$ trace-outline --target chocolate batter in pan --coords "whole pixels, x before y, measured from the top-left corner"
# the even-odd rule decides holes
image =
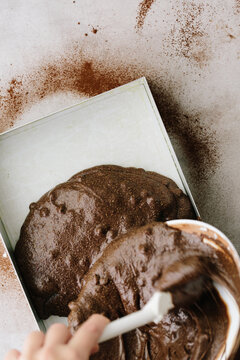
[[[139,169],[110,165],[106,166],[99,166],[80,172],[66,182],[59,185],[47,193],[38,202],[30,204],[30,211],[22,227],[19,240],[15,250],[15,257],[36,309],[41,318],[46,318],[53,314],[65,317],[69,312],[68,303],[77,297],[81,289],[83,277],[109,244],[119,235],[124,234],[131,228],[144,225],[153,221],[163,221],[172,219],[191,218],[195,217],[190,201],[172,180],[153,172],[149,172]]]
[[[225,284],[235,296],[239,305],[240,283],[239,274],[235,264],[225,248],[220,244],[220,251],[204,243],[202,237],[172,228],[162,223],[153,223],[131,231],[115,240],[104,252],[100,259],[94,264],[84,279],[84,284],[76,301],[70,303],[71,312],[69,316],[69,322],[72,332],[76,331],[80,324],[93,313],[103,313],[112,320],[138,310],[146,304],[156,289],[173,291],[179,306],[177,306],[165,316],[162,322],[158,325],[152,324],[148,325],[100,345],[100,352],[92,357],[93,359],[116,360],[150,360],[154,359],[175,360],[215,360],[225,341],[229,322],[225,305],[222,301],[210,282],[209,277],[217,279]],[[183,291],[191,295],[197,292],[197,296],[191,305],[182,305],[179,295],[179,284]],[[200,279],[199,283],[194,282],[197,288],[193,289],[189,285],[193,279]]]

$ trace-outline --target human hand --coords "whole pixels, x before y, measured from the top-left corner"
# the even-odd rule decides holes
[[[63,324],[55,324],[50,327],[46,334],[44,334],[40,331],[34,331],[28,336],[24,344],[22,353],[16,350],[11,350],[6,356],[4,360],[88,360],[90,355],[98,351],[99,350],[98,341],[105,327],[109,321],[108,319],[101,315],[95,314],[90,317],[87,321],[83,323],[76,333],[72,336],[68,328]]]

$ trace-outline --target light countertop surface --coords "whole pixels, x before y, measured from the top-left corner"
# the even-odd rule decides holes
[[[41,1],[9,0],[0,2],[1,31],[0,44],[0,132],[4,131],[77,103],[82,100],[142,76],[146,76],[203,220],[215,226],[227,234],[240,252],[240,229],[239,224],[240,202],[240,168],[239,149],[240,125],[240,0],[183,1],[177,0],[152,0],[148,9],[141,0],[103,0],[99,1],[75,0]],[[0,305],[0,358],[11,347],[20,347],[27,333],[36,327],[33,321],[24,320],[29,309],[19,291],[18,284],[10,267],[4,249],[0,247]]]

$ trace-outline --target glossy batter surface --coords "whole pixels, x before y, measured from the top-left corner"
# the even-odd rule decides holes
[[[69,316],[69,322],[72,332],[76,331],[80,324],[95,312],[104,314],[113,320],[140,309],[146,304],[156,290],[177,290],[179,285],[191,295],[192,288],[186,286],[194,279],[209,277],[221,280],[236,295],[239,291],[239,275],[234,263],[225,248],[219,244],[219,251],[205,243],[202,237],[169,227],[162,223],[154,223],[131,231],[127,234],[120,237],[106,249],[102,256],[89,271],[84,280],[84,285],[76,301],[70,304],[71,312]],[[166,315],[161,323],[157,325],[153,324],[148,325],[105,343],[101,345],[100,352],[92,357],[95,359],[114,360],[149,360],[155,359],[172,360],[187,360],[214,359],[224,346],[229,322],[225,306],[218,294],[209,282],[198,283],[195,282],[198,298],[196,302],[190,305],[176,307]]]
[[[181,218],[194,218],[194,213],[190,201],[172,180],[153,172],[147,172],[142,169],[129,168],[111,165],[107,166],[99,166],[80,172],[64,183],[57,186],[46,194],[37,202],[30,205],[30,211],[22,227],[19,241],[16,246],[15,254],[17,262],[34,304],[40,317],[45,318],[53,314],[65,317],[69,312],[68,303],[77,297],[81,288],[82,279],[92,265],[101,255],[104,250],[118,235],[126,233],[131,228],[144,225],[150,222]]]

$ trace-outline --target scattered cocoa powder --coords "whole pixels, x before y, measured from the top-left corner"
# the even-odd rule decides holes
[[[92,33],[96,34],[98,31],[98,29],[93,27],[91,31],[92,31]]]
[[[237,38],[233,35],[229,33],[227,35],[232,41],[232,39],[236,39]]]
[[[139,30],[143,27],[145,19],[148,13],[149,12],[152,5],[155,1],[156,0],[142,0],[140,4],[138,6],[138,11],[136,19],[137,23],[136,25],[136,29]]]
[[[23,89],[23,85],[22,83],[21,76],[17,77],[19,78],[14,78],[9,82],[8,86],[5,91],[2,88],[0,91],[0,117],[1,121],[0,126],[0,132],[5,131],[8,127],[13,125],[16,118],[20,115],[25,102],[26,94]]]
[[[94,96],[103,92],[109,90],[129,81],[133,78],[123,72],[125,71],[119,69],[112,73],[112,71],[105,69],[103,65],[94,63],[93,61],[84,61],[81,65],[77,60],[71,62],[67,59],[62,59],[62,63],[53,65],[51,63],[44,67],[42,74],[42,80],[41,82],[43,85],[40,91],[41,97],[45,97],[51,93],[55,93],[60,91],[73,92],[89,96]]]
[[[88,33],[83,34],[86,36],[88,36]]]
[[[124,68],[109,69],[103,64],[95,62],[91,60],[82,60],[79,53],[74,54],[70,53],[60,59],[51,61],[41,65],[30,73],[25,75],[19,76],[18,79],[12,79],[5,90],[2,87],[0,95],[0,133],[12,126],[16,120],[21,115],[34,104],[48,96],[60,92],[70,92],[84,95],[85,96],[93,96],[116,87],[134,79],[134,75],[128,75]]]
[[[175,100],[171,93],[164,89],[159,88],[156,84],[149,81],[152,92],[160,112],[162,118],[171,139],[173,141],[180,145],[181,151],[187,161],[191,175],[195,179],[198,184],[199,180],[204,181],[214,173],[219,164],[218,149],[218,143],[216,139],[216,134],[208,127],[203,126],[200,120],[199,114],[195,113],[187,114]]]
[[[176,20],[172,26],[170,33],[165,38],[163,42],[164,51],[169,56],[181,56],[201,67],[207,65],[212,55],[211,47],[207,30],[203,20],[205,16],[212,17],[214,16],[214,12],[209,3],[203,2],[197,3],[186,1],[179,2],[173,9]]]
[[[2,290],[4,287],[5,291],[7,287],[11,287],[12,289],[14,281],[16,278],[15,272],[10,260],[5,250],[5,248],[0,239],[0,286]]]
[[[240,11],[240,0],[235,0],[235,5],[236,13],[239,13]]]
[[[0,272],[6,272],[10,270],[12,266],[7,254],[6,255],[5,249],[1,241],[0,242]]]
[[[32,105],[49,96],[58,93],[74,93],[90,97],[124,84],[144,75],[140,68],[128,65],[121,64],[118,66],[111,65],[111,59],[102,63],[92,59],[82,59],[81,54],[75,50],[75,52],[67,53],[60,58],[50,60],[45,64],[41,65],[30,73],[11,80],[6,90],[2,90],[0,101],[0,132],[10,127],[23,112],[29,109]],[[154,79],[154,76],[150,76],[148,80],[161,115],[168,131],[172,139],[176,139],[189,163],[189,167],[194,174],[195,171],[198,180],[210,175],[214,170],[218,164],[217,149],[215,134],[209,129],[202,127],[198,114],[187,114],[176,102],[171,93],[167,91],[165,87],[160,88],[158,81]]]

